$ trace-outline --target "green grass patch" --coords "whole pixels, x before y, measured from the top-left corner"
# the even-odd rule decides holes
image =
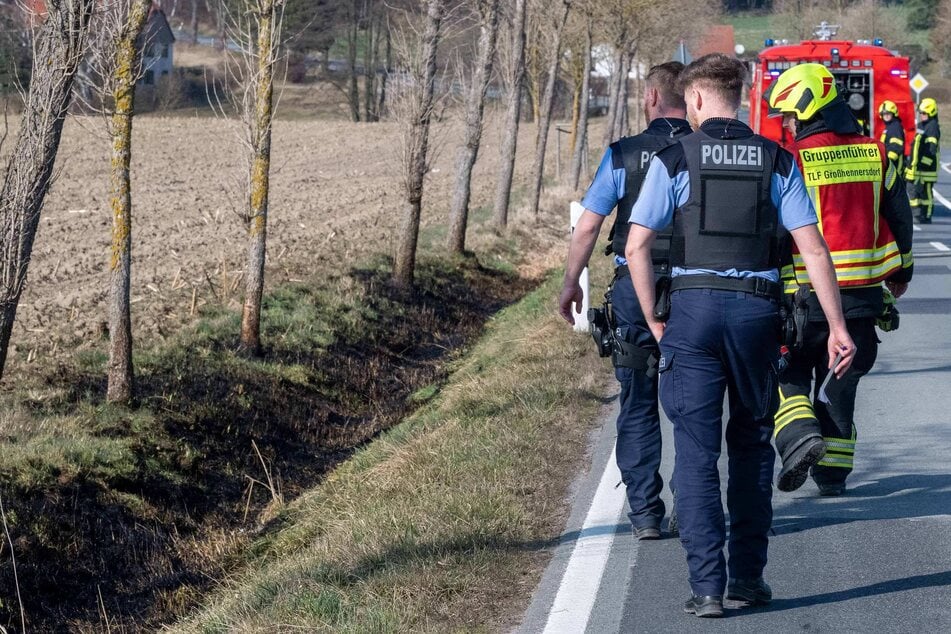
[[[517,278],[507,267],[481,264],[477,258],[435,259],[422,255],[418,263],[415,290],[406,293],[389,286],[390,262],[381,257],[345,272],[276,288],[266,295],[262,311],[263,356],[255,359],[238,352],[239,313],[219,307],[206,308],[197,324],[155,347],[140,347],[135,355],[139,401],[133,409],[105,403],[106,341],[0,395],[0,486],[20,567],[20,582],[27,613],[37,631],[54,630],[67,621],[92,632],[100,630],[99,592],[128,619],[138,627],[154,626],[175,616],[269,523],[282,522],[283,504],[316,483],[357,448],[439,394],[451,360],[481,331],[490,315],[524,295],[536,282]],[[347,621],[352,607],[322,590],[295,603],[301,613],[341,613],[334,619]],[[0,621],[18,614],[11,568],[0,568]],[[264,604],[278,599],[263,585],[254,590],[254,601]]]
[[[320,561],[312,554],[293,594],[270,568],[239,594],[243,613],[219,610],[200,618],[200,631],[243,631],[248,626],[273,632],[275,613],[326,631],[397,631],[443,623],[468,624],[500,612],[528,560],[543,559],[534,535],[556,536],[568,462],[582,455],[585,431],[598,398],[603,365],[589,358],[587,342],[553,318],[553,286],[496,316],[539,285],[541,273],[564,256],[563,212],[546,207],[530,224],[514,214],[518,191],[513,193],[513,225],[501,232],[489,226],[489,208],[474,208],[468,238],[473,253],[446,259],[439,239],[421,247],[413,291],[399,291],[389,284],[392,262],[380,256],[345,269],[318,270],[310,280],[267,289],[262,312],[263,357],[251,358],[238,351],[239,313],[222,305],[204,305],[196,323],[149,346],[137,341],[135,356],[137,403],[127,408],[106,404],[107,341],[87,342],[74,356],[7,376],[0,397],[0,490],[17,559],[20,597],[32,631],[153,631],[190,613],[206,594],[281,555],[281,568],[294,567],[295,550],[325,534],[351,553],[334,550]],[[20,611],[12,566],[0,567],[0,625],[17,623]],[[512,481],[509,475],[525,463],[537,479]],[[570,382],[560,374],[570,365],[578,366]],[[493,335],[469,348],[488,326]],[[412,511],[401,518],[396,501]],[[491,580],[497,565],[504,584]]]
[[[771,36],[772,29],[771,24],[771,18],[770,14],[752,13],[737,13],[735,14],[727,14],[722,17],[722,21],[733,26],[735,42],[744,46],[747,52],[754,52],[762,49],[766,38]]]
[[[824,19],[833,24],[841,24],[840,39],[872,39],[883,36],[886,47],[902,49],[909,48],[904,54],[914,54],[919,50],[928,50],[930,30],[912,31],[907,28],[907,9],[900,5],[881,6],[876,15],[876,24],[858,15],[842,16],[831,6],[826,11],[810,9],[800,21],[779,13],[757,12],[741,12],[724,14],[721,19],[723,23],[733,25],[736,43],[744,46],[747,54],[755,53],[763,49],[766,38],[778,39],[787,38],[792,44],[804,39],[813,39],[813,29]]]
[[[602,403],[601,397],[609,374],[587,339],[574,333],[553,314],[553,300],[560,286],[557,274],[527,297],[493,317],[484,335],[466,356],[456,361],[451,376],[438,391],[431,385],[413,396],[426,405],[360,451],[282,512],[282,529],[257,539],[244,569],[208,600],[205,608],[173,629],[183,632],[263,631],[276,623],[313,632],[398,632],[454,629],[491,629],[527,598],[538,576],[523,573],[536,568],[561,528],[563,501],[573,465],[583,456],[588,429]]]

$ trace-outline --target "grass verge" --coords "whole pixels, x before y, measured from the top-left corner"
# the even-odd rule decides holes
[[[199,613],[175,626],[174,631],[207,633],[241,631],[399,632],[456,629],[498,631],[514,624],[515,610],[525,605],[538,579],[537,570],[564,523],[564,498],[575,467],[584,456],[588,431],[603,401],[608,374],[586,339],[575,334],[553,314],[552,303],[561,279],[552,277],[538,289],[492,318],[485,334],[466,357],[457,361],[447,382],[417,391],[414,399],[426,405],[342,464],[322,483],[279,513],[282,528],[255,540],[243,570],[213,594]]]
[[[151,629],[180,615],[232,568],[252,539],[277,527],[284,503],[309,489],[360,446],[419,406],[426,396],[419,388],[442,383],[449,363],[479,334],[489,316],[526,294],[539,283],[470,259],[420,259],[414,292],[404,294],[388,286],[390,264],[384,258],[346,272],[274,289],[265,300],[262,318],[263,338],[268,348],[261,359],[236,354],[239,314],[222,308],[210,309],[195,327],[136,355],[139,404],[131,409],[105,404],[105,342],[0,394],[0,487],[18,566],[19,587],[31,631],[114,631]],[[19,607],[7,542],[0,551],[0,624],[18,627]]]
[[[200,320],[157,342],[138,342],[135,358],[139,402],[132,409],[105,404],[106,342],[93,343],[64,359],[5,377],[0,393],[0,497],[6,512],[5,535],[0,536],[0,626],[18,632],[22,608],[28,631],[118,632],[153,631],[184,617],[227,580],[262,563],[258,556],[295,532],[309,530],[286,507],[303,508],[316,486],[370,441],[422,407],[425,413],[443,399],[446,373],[469,362],[459,361],[494,313],[527,295],[564,256],[564,191],[552,190],[539,216],[519,218],[502,235],[483,225],[488,210],[475,210],[470,243],[479,257],[445,258],[436,239],[429,255],[421,252],[414,291],[400,294],[388,285],[390,264],[384,257],[349,268],[317,269],[309,279],[268,290],[262,315],[265,355],[252,359],[236,353],[239,314],[224,306],[200,308]],[[546,360],[569,364],[583,347],[562,324],[539,323],[558,335],[549,339],[521,329]],[[519,483],[522,494],[548,496],[523,512],[540,510],[540,523],[559,514],[564,473],[551,469],[553,480]],[[477,577],[459,579],[455,593],[483,592],[482,622],[504,613],[491,569]],[[473,604],[454,599],[430,601],[431,592],[422,603],[436,612],[403,619],[400,623],[466,622],[452,606]],[[502,402],[474,393],[468,398],[476,413],[508,423]],[[473,543],[489,551],[493,532],[451,533],[461,553]],[[551,404],[513,388],[498,394],[545,413]],[[469,506],[458,498],[454,517],[494,517],[492,507]],[[552,290],[535,297],[534,316],[553,309]],[[513,527],[512,535],[526,534],[543,525],[530,518]],[[393,521],[406,537],[429,529]],[[411,492],[429,483],[399,482]],[[528,545],[509,545],[543,559]],[[520,360],[505,349],[498,354],[513,363]],[[527,354],[520,339],[506,342]],[[527,597],[531,587],[505,595]],[[486,369],[499,365],[484,354]],[[508,522],[504,507],[496,522]],[[560,347],[567,337],[576,348]]]

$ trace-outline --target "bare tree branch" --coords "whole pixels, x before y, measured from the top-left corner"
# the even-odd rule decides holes
[[[89,26],[96,0],[47,0],[47,15],[36,17],[42,21],[34,41],[33,72],[23,118],[15,145],[4,172],[4,179],[0,192],[0,377],[2,373],[18,304],[25,282],[36,232],[44,200],[54,174],[54,164],[69,103],[73,81],[87,49]]]

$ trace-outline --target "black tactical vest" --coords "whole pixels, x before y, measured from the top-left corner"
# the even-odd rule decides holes
[[[689,172],[690,192],[687,203],[675,211],[671,244],[671,265],[687,268],[722,271],[729,269],[760,271],[778,267],[777,235],[778,213],[771,199],[770,187],[778,144],[757,135],[739,139],[716,139],[702,132],[697,132],[681,139]]]
[[[611,246],[607,253],[613,253],[621,257],[625,257],[625,249],[630,227],[629,221],[631,212],[640,192],[652,157],[658,151],[672,144],[690,132],[690,128],[683,124],[672,127],[669,135],[652,134],[647,132],[634,136],[623,138],[611,144],[613,169],[625,168],[625,196],[618,201],[616,219],[609,235]],[[667,229],[659,234],[653,245],[651,255],[657,271],[666,273],[668,265],[669,241],[671,230]]]

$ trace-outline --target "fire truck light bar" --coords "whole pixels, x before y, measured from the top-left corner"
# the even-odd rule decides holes
[[[898,76],[901,74],[901,70],[897,68],[893,68],[895,69],[891,69],[890,74],[894,76]]]

